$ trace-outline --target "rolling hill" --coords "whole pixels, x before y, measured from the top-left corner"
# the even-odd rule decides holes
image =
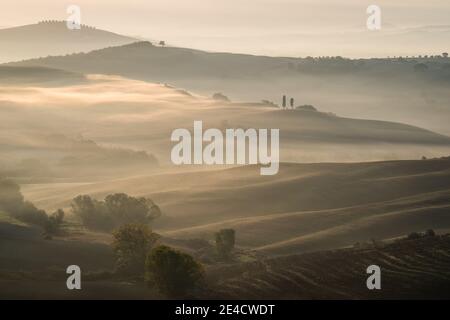
[[[4,86],[19,85],[51,86],[57,86],[75,84],[79,84],[85,82],[85,76],[81,74],[52,68],[35,66],[37,67],[13,67],[0,65],[0,84]]]
[[[135,43],[67,56],[50,57],[42,59],[34,59],[12,64],[22,66],[43,66],[87,74],[93,73],[115,75],[151,82],[161,82],[184,88],[197,93],[210,96],[215,92],[223,92],[233,100],[242,101],[257,101],[266,100],[279,102],[283,93],[294,98],[296,105],[311,104],[322,110],[350,117],[365,118],[401,122],[423,127],[445,134],[450,134],[448,126],[443,125],[442,118],[450,118],[448,84],[450,80],[449,58],[426,58],[346,59],[341,57],[321,58],[296,58],[259,56],[240,54],[208,52],[183,48],[155,46],[149,42],[137,42]],[[420,63],[426,64],[427,68],[424,72],[418,72],[414,67]]]
[[[167,85],[155,84],[113,76],[87,75],[85,83],[56,87],[14,85],[1,88],[0,113],[5,122],[0,142],[4,161],[18,162],[24,159],[38,158],[53,165],[61,159],[61,149],[50,136],[61,135],[69,137],[83,137],[101,145],[145,151],[153,154],[161,164],[171,164],[170,154],[173,144],[169,139],[173,130],[177,128],[192,129],[194,120],[202,120],[205,128],[218,128],[222,130],[229,128],[280,128],[281,160],[285,162],[336,162],[404,159],[417,159],[423,156],[434,157],[448,154],[450,147],[450,138],[415,126],[392,122],[346,118],[322,112],[303,110],[282,110],[268,103],[243,103],[218,101]],[[20,69],[24,67],[7,67]]]
[[[159,233],[158,242],[190,254],[206,268],[206,281],[197,293],[203,297],[237,299],[448,298],[450,278],[450,126],[450,60],[447,54],[426,56],[362,59],[335,57],[276,57],[206,51],[159,45],[83,25],[81,30],[69,30],[64,22],[46,21],[36,24],[0,30],[0,177],[2,182],[0,220],[0,298],[128,298],[149,299],[162,298],[155,288],[144,287],[142,270],[134,274],[121,274],[116,267],[111,232],[90,229],[72,210],[71,199],[83,194],[101,200],[116,192],[149,199],[131,199],[126,203],[115,197],[104,204],[90,203],[79,204],[88,220],[97,213],[102,221],[116,220],[122,223],[149,221],[152,231]],[[260,174],[261,165],[175,165],[171,152],[176,143],[171,136],[179,128],[192,133],[194,122],[201,120],[204,131],[213,127],[223,134],[227,129],[278,129],[280,133],[279,173],[268,177]],[[438,36],[449,35],[448,25],[372,34],[366,41],[396,43],[400,36],[405,40],[396,44],[404,47],[430,32],[424,48],[436,44]],[[65,289],[66,266],[77,263],[83,270],[83,290],[75,293]],[[236,231],[236,246],[229,257],[221,256],[215,233],[230,228]],[[383,291],[376,292],[366,290],[367,266],[373,263],[382,267]],[[154,209],[155,203],[163,214],[155,220],[140,218]],[[280,108],[278,103],[285,94],[292,108]],[[353,33],[348,39],[355,41],[366,36],[363,32]],[[305,35],[291,34],[281,41],[300,39]],[[261,141],[244,140],[261,148]],[[140,265],[148,248],[141,248]],[[313,42],[325,41],[318,33]]]
[[[116,76],[86,75],[86,82],[60,87],[18,85],[1,88],[0,115],[4,121],[0,143],[3,166],[2,174],[21,182],[25,196],[39,207],[51,210],[69,207],[70,200],[80,194],[90,194],[101,199],[112,191],[152,197],[165,213],[154,227],[170,238],[210,238],[219,228],[230,227],[237,229],[239,245],[268,254],[280,254],[345,246],[364,239],[391,237],[425,228],[447,229],[449,222],[447,214],[450,164],[448,158],[426,160],[361,162],[379,160],[437,158],[450,154],[450,138],[421,128],[400,123],[346,118],[311,110],[282,110],[269,103],[246,103],[219,101],[167,85],[144,82]],[[234,167],[174,166],[170,159],[170,152],[174,144],[170,140],[171,131],[178,128],[192,130],[193,120],[203,119],[204,128],[280,128],[281,162],[279,174],[271,177],[259,176],[259,166]],[[161,165],[156,171],[151,157],[142,152],[151,153]],[[118,170],[120,163],[130,166],[125,173]],[[95,164],[89,171],[83,170],[83,163]],[[139,157],[142,161],[135,164],[130,160]],[[297,162],[327,162],[312,164],[301,164]],[[68,162],[73,166],[62,170]]]
[[[391,238],[417,230],[435,229],[443,231],[450,229],[450,159],[340,164],[331,163],[319,164],[297,164],[281,163],[278,176],[260,176],[255,166],[242,167],[222,170],[159,174],[146,177],[129,178],[104,182],[76,184],[44,184],[22,185],[26,198],[44,208],[67,207],[71,199],[80,194],[89,194],[101,199],[110,192],[125,192],[134,195],[151,197],[160,206],[164,214],[155,224],[156,230],[171,238],[184,239],[200,238],[211,239],[216,231],[222,228],[234,228],[237,232],[237,242],[239,246],[250,248],[269,255],[294,253],[348,246],[358,241]]]
[[[64,55],[81,52],[85,52],[106,47],[121,45],[137,41],[136,39],[106,31],[83,25],[80,30],[71,30],[67,28],[65,21],[43,21],[36,24],[0,29],[0,63],[15,61],[33,58],[42,58],[53,55]]]
[[[377,247],[358,249],[351,248],[282,257],[244,264],[218,267],[210,272],[212,281],[216,282],[208,296],[223,299],[282,299],[450,299],[450,274],[449,270],[450,260],[450,235],[439,237],[433,237],[414,240],[400,239],[392,243],[381,245]],[[376,265],[380,267],[381,273],[381,290],[367,290],[366,281],[369,275],[365,271],[371,265]]]

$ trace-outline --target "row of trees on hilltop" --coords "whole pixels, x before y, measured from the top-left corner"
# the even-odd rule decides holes
[[[341,56],[316,56],[318,57],[306,56],[308,57],[300,58],[309,62],[326,61],[347,62],[352,61],[352,59],[343,57]],[[392,57],[388,56],[387,59],[427,59],[427,58],[431,59],[448,58],[449,56],[448,52],[444,52],[439,55],[438,54],[432,55],[427,55],[405,56],[394,56]],[[289,61],[288,66],[291,69],[295,67],[295,64]]]
[[[66,21],[64,20],[41,20],[43,21],[39,21],[38,24],[66,24]],[[81,27],[85,29],[97,30],[96,29],[98,28],[84,24],[80,24]]]

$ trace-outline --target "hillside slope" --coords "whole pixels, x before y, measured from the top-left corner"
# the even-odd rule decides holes
[[[85,52],[110,46],[117,46],[137,41],[136,39],[83,25],[80,30],[71,30],[67,28],[65,21],[44,21],[36,24],[0,29],[0,63],[33,58],[46,57],[50,55],[64,55],[81,52]]]
[[[417,230],[435,229],[444,231],[450,227],[450,158],[436,160],[401,161],[343,164],[292,164],[282,163],[277,176],[260,176],[256,166],[252,166],[221,170],[158,174],[146,177],[129,178],[104,182],[76,184],[46,184],[22,185],[26,198],[45,208],[67,207],[71,199],[80,194],[90,194],[100,199],[112,192],[126,192],[130,194],[150,197],[162,208],[163,216],[154,224],[157,231],[173,238],[199,238],[212,239],[217,230],[230,227],[237,230],[237,245],[254,249],[269,254],[284,254],[347,246],[359,241],[394,237]]]
[[[295,98],[296,105],[311,104],[322,110],[350,117],[366,118],[407,123],[423,127],[446,134],[450,133],[448,128],[442,120],[450,118],[450,95],[447,89],[450,79],[449,58],[380,59],[304,58],[270,57],[228,53],[217,53],[183,48],[155,46],[148,42],[140,42],[74,55],[34,59],[18,63],[17,65],[33,66],[39,65],[82,73],[112,74],[152,82],[164,82],[202,94],[211,95],[215,92],[223,92],[233,100],[246,101],[270,100],[279,103],[283,94]],[[427,72],[416,72],[414,66],[419,63],[425,63],[428,67]]]
[[[173,144],[169,139],[173,130],[180,128],[192,129],[195,120],[202,120],[204,129],[213,128],[224,130],[230,128],[280,128],[281,161],[303,162],[342,161],[363,161],[393,159],[417,159],[423,156],[434,157],[450,153],[450,138],[415,126],[392,122],[345,118],[321,112],[302,110],[283,110],[266,103],[245,103],[217,101],[166,85],[156,84],[110,76],[88,75],[85,83],[69,86],[48,88],[41,86],[16,85],[0,88],[0,114],[5,123],[0,140],[0,153],[7,159],[20,161],[24,158],[34,158],[37,153],[42,161],[43,156],[55,161],[62,155],[49,152],[53,139],[48,136],[61,135],[72,137],[84,136],[100,144],[147,151],[153,154],[162,164],[171,164],[170,155]]]
[[[450,299],[450,235],[439,237],[433,237],[416,240],[400,240],[382,247],[362,249],[345,249],[282,257],[251,263],[217,268],[211,275],[212,279],[217,278],[217,283],[211,296],[222,299],[384,299]],[[369,265],[378,265],[381,270],[381,290],[367,290],[366,281],[369,276],[365,271]]]
[[[43,86],[55,86],[77,84],[85,82],[85,76],[81,74],[52,68],[35,66],[36,67],[5,66],[0,64],[0,84],[4,86],[26,85]]]

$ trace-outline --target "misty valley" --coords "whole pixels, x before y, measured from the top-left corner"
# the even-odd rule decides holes
[[[67,30],[65,21],[48,21],[0,30],[0,299],[216,299],[244,300],[319,299],[450,299],[450,274],[450,59],[444,51],[398,56],[349,58],[326,52],[322,55],[298,57],[205,51],[171,45],[170,41],[127,36],[81,24],[79,29]],[[273,312],[269,304],[223,305],[224,314]],[[200,305],[181,304],[177,314],[207,316],[219,311]],[[391,33],[388,42],[397,42],[403,34]],[[352,46],[359,47],[358,37],[351,33]],[[405,39],[416,39],[417,35],[411,31]]]
[[[171,159],[173,163],[177,165],[186,164],[203,164],[207,165],[222,164],[255,164],[259,163],[270,166],[268,168],[264,167],[260,171],[262,175],[273,175],[278,172],[279,160],[279,129],[270,129],[270,142],[268,143],[268,129],[249,129],[245,130],[241,128],[225,130],[225,139],[223,134],[219,129],[213,128],[207,129],[203,134],[203,125],[202,121],[194,121],[193,138],[187,129],[177,129],[172,132],[171,137],[171,141],[180,141],[172,148],[171,155]],[[203,142],[211,142],[204,147]],[[268,147],[270,147],[270,157],[269,151]]]

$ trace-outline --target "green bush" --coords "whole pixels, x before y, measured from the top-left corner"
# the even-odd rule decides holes
[[[204,271],[202,267],[192,256],[162,245],[155,248],[148,255],[146,261],[146,271],[145,278],[148,284],[156,287],[162,293],[170,297],[178,298],[183,297],[197,288],[201,283],[204,276]]]
[[[232,250],[234,249],[235,243],[235,230],[231,229],[223,229],[216,233],[215,238],[217,251],[219,256],[223,259],[229,259],[231,256]]]
[[[132,274],[142,276],[144,273],[145,262],[147,254],[155,245],[159,238],[159,234],[153,233],[147,225],[139,224],[127,224],[120,227],[120,228],[113,232],[113,241],[112,246],[117,258],[116,263],[116,268],[119,273],[130,275]]]

